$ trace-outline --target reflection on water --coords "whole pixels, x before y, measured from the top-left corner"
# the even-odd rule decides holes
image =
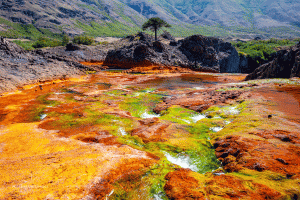
[[[138,86],[147,87],[155,87],[160,89],[164,89],[173,90],[183,88],[193,88],[198,89],[196,88],[202,89],[206,86],[214,85],[220,82],[217,77],[212,75],[194,74],[182,74],[184,75],[173,77],[163,77],[152,80],[146,81],[142,83],[138,84]]]

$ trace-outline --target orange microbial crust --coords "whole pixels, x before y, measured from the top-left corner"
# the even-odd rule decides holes
[[[275,144],[271,143],[266,140],[249,139],[237,136],[229,136],[224,139],[217,141],[214,145],[216,149],[216,153],[217,157],[221,160],[224,167],[227,171],[238,171],[245,167],[252,170],[263,171],[267,170],[277,172],[285,175],[290,178],[299,178],[300,170],[300,147],[290,142],[298,142],[299,140],[296,134],[287,135],[286,132],[277,131],[275,132],[271,132],[255,133],[257,135],[269,138],[275,138],[281,141]]]
[[[270,199],[274,200],[282,198],[282,195],[278,192],[264,185],[250,181],[244,180],[232,175],[211,175],[207,177],[200,175],[187,169],[179,169],[174,172],[168,173],[165,178],[167,182],[164,188],[169,199],[176,200],[188,200],[197,199],[201,200],[212,199],[232,199],[236,200],[241,199],[254,199],[261,200]]]

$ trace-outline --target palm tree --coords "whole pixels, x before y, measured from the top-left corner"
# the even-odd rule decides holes
[[[170,27],[172,26],[163,20],[157,17],[154,18],[151,18],[146,22],[143,24],[142,29],[145,30],[149,28],[151,28],[149,29],[155,32],[155,41],[157,41],[157,32],[160,28],[165,27]]]

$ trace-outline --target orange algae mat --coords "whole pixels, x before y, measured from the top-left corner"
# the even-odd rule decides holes
[[[90,195],[94,193],[92,186],[98,183],[98,179],[117,165],[127,164],[127,169],[131,167],[130,163],[135,162],[136,158],[140,158],[149,159],[146,154],[137,151],[128,146],[105,146],[96,144],[92,145],[74,139],[57,137],[55,130],[45,130],[38,128],[41,122],[29,122],[27,118],[31,113],[26,112],[26,108],[30,107],[37,103],[34,99],[38,96],[48,93],[54,89],[71,84],[76,84],[85,81],[85,79],[73,79],[66,81],[55,81],[43,84],[41,86],[37,85],[24,86],[25,90],[3,95],[0,99],[0,109],[2,116],[0,120],[0,199],[79,199]],[[141,163],[138,168],[144,167]]]
[[[190,117],[200,114],[187,109],[173,106],[160,116],[154,115],[148,110],[161,101],[165,94],[178,95],[202,91],[201,88],[207,88],[222,84],[238,82],[245,76],[201,74],[149,74],[137,75],[106,72],[77,79],[51,82],[40,85],[30,85],[15,93],[3,95],[0,99],[0,199],[165,199],[280,199],[290,197],[297,200],[300,184],[297,174],[285,174],[266,165],[265,158],[272,159],[269,163],[280,162],[280,167],[288,164],[298,170],[298,166],[288,159],[283,159],[279,149],[278,158],[268,154],[264,145],[251,145],[255,143],[264,142],[277,149],[296,146],[292,149],[298,149],[298,132],[293,128],[292,132],[274,131],[261,133],[261,130],[281,128],[279,117],[268,118],[266,113],[272,112],[265,109],[265,100],[254,99],[250,107],[244,111],[243,101],[237,100],[234,105],[224,105],[209,111],[210,117],[194,123]],[[223,169],[217,169],[219,165],[207,168],[203,173],[180,168],[176,159],[187,159],[185,152],[203,148],[193,155],[204,160],[208,159],[208,150],[214,154],[209,159],[216,158],[213,147],[208,144],[217,142],[217,156],[223,163]],[[224,129],[215,133],[209,126],[219,126]],[[262,151],[260,158],[252,155],[258,150]],[[141,119],[144,114],[155,117],[151,119]],[[236,139],[229,134],[240,134],[241,140]],[[239,85],[235,88],[228,84],[229,89],[242,89]],[[139,113],[135,105],[140,109],[146,109],[144,113]],[[178,158],[171,152],[180,152]],[[238,114],[230,114],[238,109]],[[289,90],[295,97],[295,91]],[[168,159],[174,160],[174,165]]]

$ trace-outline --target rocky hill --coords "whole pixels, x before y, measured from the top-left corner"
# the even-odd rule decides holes
[[[3,0],[0,4],[0,31],[5,31],[19,28],[15,25],[8,22],[15,22],[19,24],[33,24],[37,31],[44,29],[49,29],[55,32],[65,32],[69,34],[80,34],[84,32],[95,35],[108,35],[121,36],[140,29],[141,24],[148,18],[156,16],[162,18],[175,26],[170,30],[178,36],[183,35],[191,35],[195,33],[200,33],[208,35],[226,36],[227,35],[237,36],[248,35],[249,38],[259,35],[263,37],[293,37],[300,36],[300,12],[300,2],[296,0],[285,1],[283,0],[254,0],[256,1],[242,0],[239,1],[231,0],[224,1],[218,0],[211,1],[207,0],[151,0],[73,0],[65,1],[61,0],[49,1],[27,0]]]
[[[226,72],[235,73],[240,72],[239,65],[240,60],[238,53],[234,47],[229,43],[219,39],[211,37],[207,37],[199,35],[193,35],[177,42],[172,40],[168,43],[166,42],[154,41],[154,38],[147,34],[143,33],[140,33],[135,36],[130,36],[119,42],[121,43],[125,43],[118,48],[109,51],[104,61],[104,65],[119,68],[127,68],[151,66],[155,65],[160,66],[178,66],[201,71],[218,72]]]
[[[292,47],[289,49],[278,51],[274,59],[270,62],[263,65],[258,68],[253,72],[246,77],[246,80],[258,79],[275,78],[285,78],[300,77],[300,41],[296,46]]]

